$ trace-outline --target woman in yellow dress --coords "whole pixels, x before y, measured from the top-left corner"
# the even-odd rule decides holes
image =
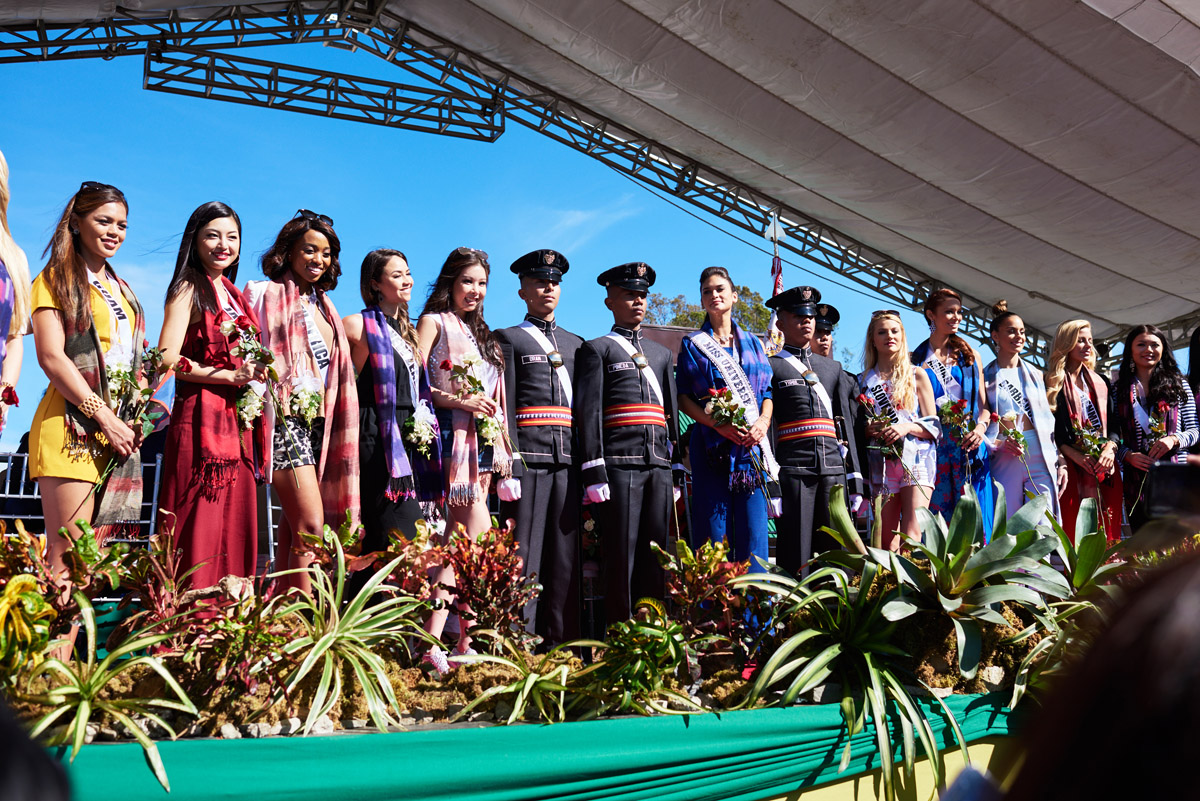
[[[120,249],[126,235],[128,205],[120,189],[86,181],[65,207],[48,246],[49,260],[32,285],[33,330],[38,361],[51,383],[36,412],[30,434],[30,475],[39,482],[46,527],[48,556],[53,568],[61,573],[68,542],[53,533],[64,527],[72,541],[81,533],[74,521],[90,521],[100,537],[130,528],[140,516],[141,492],[140,437],[120,415],[140,379],[144,329],[142,310],[134,294],[107,263]],[[104,487],[93,495],[92,490],[114,454],[118,463]]]

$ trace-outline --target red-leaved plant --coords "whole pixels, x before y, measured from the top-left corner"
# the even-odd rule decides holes
[[[676,552],[674,556],[654,542],[650,544],[666,574],[667,593],[674,606],[675,617],[682,623],[686,639],[691,640],[706,635],[716,635],[727,641],[738,641],[747,595],[729,586],[730,580],[748,572],[750,563],[729,561],[728,547],[723,543],[706,542],[694,551],[681,538],[676,544]]]

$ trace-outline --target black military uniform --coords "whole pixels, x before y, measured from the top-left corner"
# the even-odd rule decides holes
[[[811,353],[811,349],[786,346],[782,352],[769,360],[773,370],[773,412],[772,437],[780,472],[782,515],[777,522],[776,561],[779,566],[796,575],[815,553],[837,547],[835,541],[818,529],[829,524],[828,496],[833,485],[848,485],[848,493],[863,493],[853,428],[855,385],[837,361]],[[821,294],[812,287],[796,287],[767,300],[767,306],[802,316],[814,316]],[[830,409],[814,387],[816,381],[824,388]],[[847,443],[845,458],[838,443],[843,437]],[[839,427],[837,420],[851,421]]]
[[[526,609],[526,626],[552,645],[579,636],[579,591],[576,564],[578,549],[579,492],[576,471],[572,469],[572,383],[576,352],[584,340],[553,323],[527,314],[521,325],[495,331],[504,356],[507,411],[513,440],[521,458],[514,458],[514,476],[522,483],[520,500],[500,503],[501,518],[515,520],[515,533],[527,576],[536,573],[544,590]],[[569,268],[568,260],[554,250],[537,250],[513,262],[510,269],[519,275],[560,282]],[[565,382],[561,376],[560,365],[568,374]]]
[[[593,507],[604,542],[606,586],[605,607],[608,623],[629,619],[634,601],[642,597],[663,597],[663,575],[649,543],[666,544],[673,505],[672,460],[678,433],[674,356],[668,349],[643,337],[640,331],[614,326],[610,334],[584,343],[577,354],[575,381],[575,417],[583,488],[606,484],[612,498]],[[597,278],[601,285],[646,291],[655,281],[654,269],[642,263],[629,263],[607,271]]]
[[[851,486],[865,486],[863,477],[859,470],[862,463],[859,455],[853,446],[856,440],[854,434],[856,423],[861,414],[857,400],[858,386],[857,375],[843,368],[844,377],[850,394],[850,402],[845,408],[844,416],[834,417],[839,440],[847,449],[846,466],[847,480]],[[840,320],[840,312],[831,304],[817,303],[814,329],[818,335],[824,332],[832,333]],[[849,457],[849,452],[854,452],[853,460]]]

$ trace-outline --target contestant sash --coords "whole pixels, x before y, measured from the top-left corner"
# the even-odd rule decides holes
[[[572,408],[561,406],[532,406],[518,408],[515,412],[515,420],[518,427],[553,426],[571,427],[572,423]]]
[[[548,357],[552,353],[558,351],[551,342],[537,326],[526,320],[521,323],[518,327],[525,331],[538,345]],[[557,367],[553,368],[558,378],[561,390],[567,406],[572,406],[572,382],[568,371],[564,363],[560,363]]]
[[[1150,445],[1155,442],[1156,438],[1152,431],[1152,424],[1149,414],[1138,395],[1138,382],[1134,382],[1131,386],[1130,392],[1131,396],[1131,404],[1135,421],[1139,430],[1143,444],[1147,450]]]
[[[410,397],[415,408],[420,397],[419,380],[419,368],[412,347],[389,323],[386,326],[393,349],[406,368],[410,386]]]
[[[123,307],[108,290],[97,274],[90,273],[90,283],[100,294],[110,309],[110,321],[111,341],[105,356],[112,354],[121,365],[113,364],[127,369],[132,362],[133,354],[133,324]]]
[[[1021,388],[1006,379],[998,379],[998,388],[1003,388],[1015,407],[1024,411],[1032,426],[1034,417],[1031,405],[1025,396]]]
[[[647,382],[660,407],[665,407],[663,393],[658,378],[654,373],[647,360],[645,365],[639,367],[642,376]],[[639,354],[634,348],[631,342],[617,332],[611,332],[607,336],[618,344],[629,356],[637,367],[637,363],[634,357]],[[645,359],[644,353],[640,355]]]
[[[958,380],[954,377],[952,369],[946,365],[932,353],[932,348],[930,348],[930,354],[922,366],[930,369],[937,375],[942,391],[935,399],[935,403],[939,406],[946,400],[958,400],[964,397],[963,389]],[[957,389],[957,394],[953,391]]]
[[[738,361],[727,351],[718,344],[712,336],[705,331],[699,331],[690,335],[692,342],[716,368],[745,411],[747,426],[751,426],[761,417],[756,394],[745,372]],[[762,450],[764,465],[771,480],[778,480],[779,468],[768,440],[764,438],[760,443]]]
[[[865,377],[864,382],[880,413],[884,415],[894,423],[899,423],[902,419],[899,411],[895,407],[892,401],[889,383],[884,381],[876,369],[872,368]],[[915,464],[918,444],[913,436],[905,436],[903,440],[902,459],[903,463],[910,466]],[[904,419],[908,420],[910,416],[906,415]]]
[[[306,329],[311,351],[318,366],[322,381],[322,386],[326,385],[328,368],[330,363],[330,352],[315,321],[313,305],[316,301],[315,293],[311,296],[311,303],[301,296],[301,305],[304,312]]]

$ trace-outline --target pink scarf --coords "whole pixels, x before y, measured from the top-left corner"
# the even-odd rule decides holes
[[[451,413],[452,427],[452,441],[449,459],[443,459],[447,483],[447,502],[453,506],[468,506],[486,494],[489,481],[479,476],[478,440],[474,415],[467,410],[455,409]],[[441,334],[431,350],[427,370],[431,385],[451,395],[456,394],[459,388],[452,382],[450,371],[441,368],[447,359],[451,365],[462,365],[467,355],[480,356],[476,343],[458,316],[447,312],[438,314]],[[502,437],[494,444],[493,471],[504,478],[512,475],[512,450],[506,438]],[[499,375],[491,399],[497,402],[500,410],[497,416],[502,426],[505,426],[505,397],[503,376]]]

